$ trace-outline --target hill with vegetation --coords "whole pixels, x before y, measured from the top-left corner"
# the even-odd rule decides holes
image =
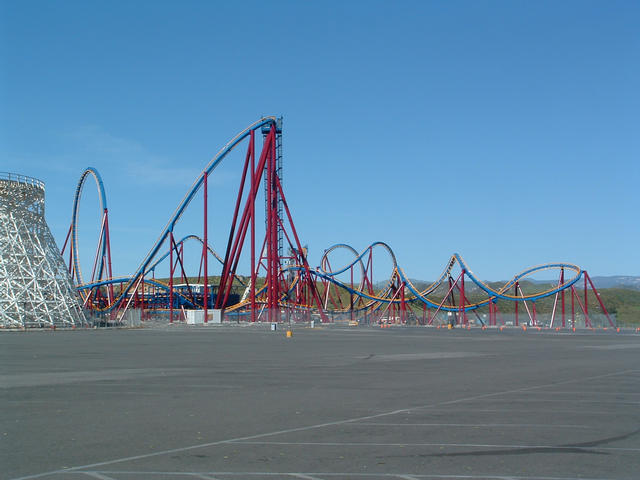
[[[616,317],[617,322],[621,325],[640,325],[640,291],[633,288],[603,288],[597,287],[600,297],[608,312]],[[520,283],[521,291],[526,295],[544,291],[555,288],[555,284],[550,282],[525,280]],[[469,302],[478,302],[487,299],[487,294],[472,282],[465,282],[465,296]],[[555,295],[550,296],[536,301],[536,309],[539,314],[547,314],[551,312],[555,301]],[[241,296],[250,280],[249,277],[241,276],[242,283],[235,279],[233,283],[232,292]],[[588,308],[590,313],[603,313],[594,294],[589,289],[588,296],[589,301]],[[511,313],[515,312],[515,303],[508,301],[498,301],[500,312]],[[435,302],[441,301],[447,294],[447,288],[443,285],[429,297]],[[332,289],[333,295],[339,295],[341,304],[346,307],[350,304],[351,299],[349,293],[345,291],[338,293]],[[410,280],[417,290],[423,290],[429,286],[431,282],[416,280]],[[213,292],[217,292],[217,287],[220,277],[211,275],[208,282]],[[496,290],[502,287],[505,282],[486,282],[487,285]],[[568,314],[571,297],[570,293],[566,290],[565,297],[567,315]],[[387,286],[389,282],[378,282],[374,287],[378,291]],[[202,279],[191,277],[187,279],[190,284],[202,283]],[[265,281],[264,277],[258,277],[256,282],[258,289],[264,285]],[[576,286],[576,292],[581,301],[584,297],[584,290]],[[174,280],[174,285],[184,281],[177,276]],[[581,310],[576,301],[576,312]],[[160,279],[164,283],[168,283],[168,279]],[[414,305],[413,309],[420,309]],[[322,288],[319,282],[317,287]],[[354,297],[354,302],[358,302]],[[582,282],[577,283],[581,286]]]

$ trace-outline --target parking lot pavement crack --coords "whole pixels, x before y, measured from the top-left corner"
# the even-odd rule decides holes
[[[496,450],[480,450],[461,452],[423,454],[409,455],[417,458],[440,457],[444,458],[449,457],[482,456],[507,456],[518,455],[541,454],[562,454],[573,453],[599,455],[610,455],[610,453],[581,447],[564,447],[543,446],[539,447],[511,448]]]
[[[603,439],[586,442],[565,445],[565,447],[596,447],[600,445],[605,445],[617,441],[626,439],[634,436],[640,433],[640,428],[635,430],[621,435],[603,438]]]

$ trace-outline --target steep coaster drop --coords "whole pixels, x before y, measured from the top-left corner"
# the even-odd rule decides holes
[[[186,310],[203,311],[204,323],[210,320],[210,310],[222,311],[226,319],[270,322],[312,320],[330,322],[338,319],[364,323],[400,323],[498,326],[526,324],[539,327],[558,328],[575,327],[581,320],[585,327],[592,327],[594,299],[608,325],[615,326],[586,270],[569,263],[546,264],[527,269],[500,286],[481,281],[458,254],[452,255],[438,279],[426,286],[417,287],[399,266],[392,248],[382,242],[375,242],[360,253],[348,245],[338,244],[326,249],[317,268],[310,267],[306,249],[300,241],[284,191],[282,179],[282,118],[264,117],[235,136],[209,162],[180,203],[146,256],[131,277],[114,278],[112,274],[108,214],[104,185],[97,170],[90,167],[83,172],[76,190],[72,219],[63,253],[69,244],[69,272],[75,281],[85,308],[99,312],[118,322],[131,307],[146,312],[167,312],[170,321],[184,319]],[[218,255],[208,239],[208,179],[225,158],[242,144],[247,144],[241,177],[224,255]],[[95,178],[103,213],[100,234],[90,281],[85,283],[80,271],[77,228],[79,203],[85,179],[89,176]],[[193,232],[178,240],[173,236],[180,219],[201,191],[203,200],[201,237]],[[373,277],[374,252],[381,250],[387,254],[392,266],[388,281],[382,286],[375,284]],[[188,276],[184,246],[187,241],[199,243],[199,270],[197,275]],[[557,273],[553,284],[536,289],[529,278],[543,271]],[[332,270],[331,256],[339,250],[353,255],[353,261]],[[212,257],[222,269],[213,284],[209,274],[209,261]],[[544,320],[539,313],[536,304],[552,298],[552,305]],[[154,272],[166,262],[170,263],[168,280],[157,279]],[[238,274],[241,258],[249,267],[249,275]],[[255,204],[263,198],[265,206],[263,218]],[[263,145],[257,149],[256,137],[261,132]]]

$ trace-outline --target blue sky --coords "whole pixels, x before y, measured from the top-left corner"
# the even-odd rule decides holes
[[[576,1],[232,2],[2,1],[0,9],[0,170],[35,176],[47,183],[47,220],[60,245],[68,228],[76,183],[85,166],[99,169],[107,187],[115,273],[128,274],[136,268],[199,172],[226,141],[262,115],[284,115],[285,190],[300,235],[309,247],[311,264],[317,264],[322,251],[333,243],[349,243],[359,250],[377,240],[388,242],[409,277],[434,279],[452,252],[460,252],[480,278],[505,279],[530,265],[558,261],[577,263],[593,275],[640,274],[639,236],[640,78],[640,3],[629,1]],[[212,179],[210,234],[216,250],[223,250],[240,169],[241,154],[225,163]],[[81,242],[84,270],[89,269],[98,226],[96,188],[85,187],[81,213]],[[181,222],[179,234],[201,233],[199,203]]]

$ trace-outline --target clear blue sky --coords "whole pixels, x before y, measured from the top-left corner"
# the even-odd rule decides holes
[[[475,1],[227,2],[85,1],[2,1],[0,16],[0,170],[38,177],[47,183],[47,220],[60,245],[69,226],[74,190],[81,171],[89,165],[99,169],[107,186],[115,273],[124,274],[134,270],[199,172],[227,140],[264,114],[284,115],[285,188],[297,226],[314,266],[325,248],[341,241],[362,249],[375,240],[389,242],[409,277],[434,279],[451,253],[460,252],[480,278],[505,279],[531,265],[554,261],[575,262],[595,275],[640,274],[639,240],[640,72],[640,3],[633,1]],[[240,167],[239,156],[215,173],[210,234],[215,248],[222,250]],[[83,198],[81,239],[86,271],[97,234],[96,188],[88,184]],[[180,233],[201,233],[199,205],[184,220]]]

